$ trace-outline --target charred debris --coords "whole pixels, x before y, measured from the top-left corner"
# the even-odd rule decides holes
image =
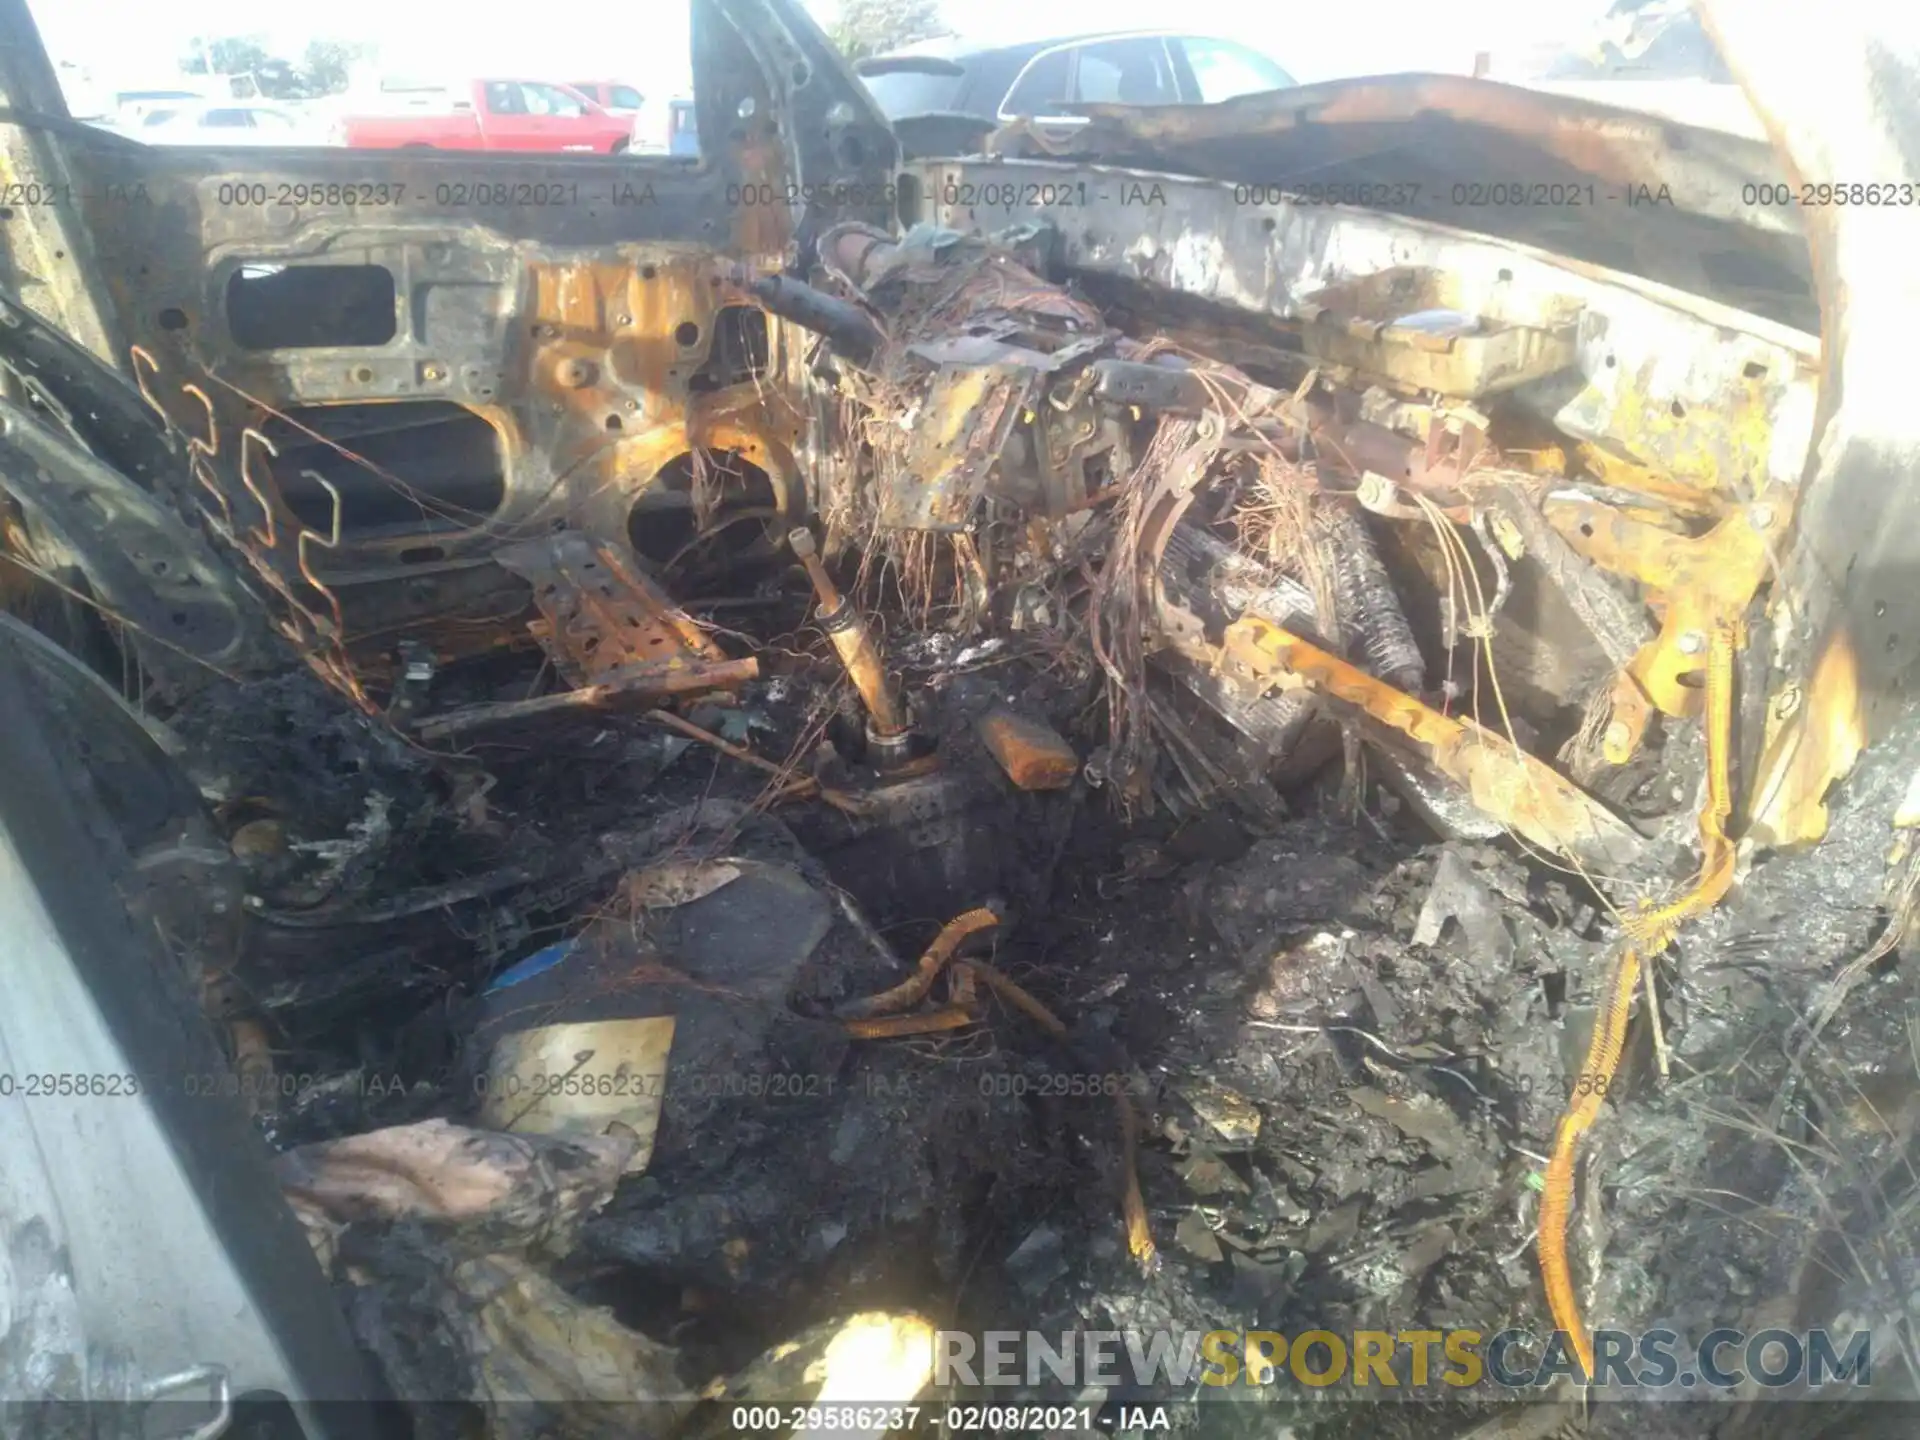
[[[1255,306],[1230,234],[1170,177],[1168,206],[1128,245],[1078,223],[826,225],[778,272],[723,257],[600,266],[607,296],[659,281],[722,297],[686,337],[690,446],[619,507],[562,484],[566,415],[552,423],[556,504],[486,523],[500,486],[456,405],[274,404],[238,379],[136,346],[128,386],[20,304],[7,302],[6,583],[9,609],[105,673],[211,808],[211,826],[142,901],[196,974],[297,1212],[395,1394],[487,1404],[509,1434],[519,1398],[658,1396],[659,1434],[711,1424],[714,1396],[794,1394],[762,1350],[797,1333],[824,1355],[850,1323],[904,1354],[927,1323],[968,1328],[1392,1328],[1402,1320],[1530,1328],[1849,1313],[1904,1344],[1899,1175],[1919,1110],[1899,1015],[1837,1020],[1892,963],[1915,893],[1892,772],[1867,772],[1828,816],[1826,791],[1859,757],[1853,659],[1831,648],[1804,684],[1770,664],[1812,415],[1812,339],[1722,304],[1500,243],[1425,232],[1393,254],[1391,216],[1338,220],[1386,259],[1334,268],[1329,230],[1304,288],[1271,273]],[[625,361],[531,325],[554,417]],[[338,559],[348,532],[399,518],[434,580]],[[7,643],[52,677],[58,653],[14,628]],[[49,694],[77,714],[100,697],[70,678]],[[634,441],[611,409],[593,455]],[[441,531],[485,538],[441,563]],[[1350,1406],[1293,1419],[1351,1428]]]

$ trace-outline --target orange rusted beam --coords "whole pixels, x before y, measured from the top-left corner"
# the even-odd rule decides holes
[[[1664,598],[1661,631],[1631,661],[1627,673],[1653,704],[1669,716],[1688,717],[1700,714],[1704,691],[1698,682],[1710,636],[1721,627],[1737,625],[1768,572],[1770,547],[1783,543],[1792,517],[1792,494],[1776,485],[1754,503],[1734,510],[1704,535],[1692,538],[1636,519],[1587,496],[1555,495],[1546,500],[1542,513],[1575,550],[1601,568],[1631,578]],[[1620,747],[1610,747],[1609,760]]]
[[[1536,845],[1611,870],[1630,866],[1643,846],[1639,836],[1595,799],[1535,757],[1475,721],[1450,717],[1259,616],[1246,616],[1228,626],[1221,654],[1230,669],[1265,689],[1305,685],[1348,704],[1421,745],[1438,769],[1467,788],[1475,804]]]

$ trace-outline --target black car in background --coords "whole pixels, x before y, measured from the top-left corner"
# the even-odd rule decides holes
[[[1067,107],[1090,103],[1150,105],[1210,103],[1293,85],[1294,79],[1269,57],[1239,42],[1172,31],[1082,34],[994,46],[952,37],[929,41],[857,62],[855,68],[910,152],[926,153],[942,143],[953,143],[1016,117],[1053,117]]]

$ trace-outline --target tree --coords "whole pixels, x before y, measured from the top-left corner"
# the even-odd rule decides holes
[[[245,74],[253,76],[261,94],[271,99],[298,100],[340,93],[348,89],[354,65],[373,56],[377,47],[369,42],[316,39],[309,42],[299,63],[276,57],[256,37],[223,37],[190,41],[190,53],[180,61],[183,73],[225,75]]]
[[[183,73],[225,75],[248,74],[268,64],[272,58],[259,36],[241,37],[197,38],[189,42],[189,53],[182,58],[180,67]]]
[[[839,14],[828,30],[829,37],[851,62],[918,41],[952,33],[941,19],[939,0],[840,0]]]
[[[371,43],[316,39],[308,42],[299,69],[309,93],[316,96],[340,93],[348,89],[354,65],[372,57],[375,48]]]
[[[309,90],[300,72],[290,62],[275,57],[266,60],[252,69],[251,73],[263,97],[280,100],[296,100],[308,98]]]

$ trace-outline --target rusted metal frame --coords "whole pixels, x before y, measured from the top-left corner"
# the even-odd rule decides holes
[[[971,213],[937,197],[1015,179],[1086,187],[1091,198],[1085,207],[1015,206],[995,223],[1030,221],[1055,228],[1067,272],[1091,285],[1170,291],[1284,326],[1290,296],[1403,264],[1458,271],[1473,287],[1577,303],[1586,311],[1578,342],[1578,371],[1588,383],[1569,401],[1563,386],[1532,386],[1511,393],[1513,402],[1579,439],[1596,441],[1654,471],[1678,472],[1700,449],[1700,428],[1725,430],[1715,419],[1735,402],[1759,406],[1754,432],[1772,436],[1756,468],[1755,483],[1796,482],[1813,418],[1812,373],[1820,348],[1810,334],[1692,294],[1519,244],[1465,233],[1411,217],[1285,202],[1252,206],[1236,203],[1231,184],[1155,176],[1167,204],[1125,205],[1118,198],[1130,175],[1112,167],[1020,161],[952,161],[922,162],[923,185],[934,199],[925,218],[965,229]],[[1404,467],[1389,454],[1370,468],[1400,484]],[[1717,469],[1729,482],[1739,477],[1722,462]],[[1668,413],[1677,402],[1686,420]]]
[[[1243,617],[1228,626],[1220,655],[1225,669],[1259,688],[1305,684],[1328,697],[1348,704],[1413,740],[1440,771],[1466,787],[1477,805],[1535,845],[1613,874],[1633,868],[1644,849],[1640,837],[1606,808],[1541,761],[1476,722],[1444,715],[1332,654],[1259,617]]]
[[[1808,451],[1783,597],[1794,623],[1780,628],[1776,662],[1801,696],[1792,727],[1811,745],[1825,749],[1824,733],[1845,732],[1867,745],[1902,729],[1912,715],[1915,676],[1920,672],[1920,629],[1912,621],[1914,578],[1920,566],[1920,415],[1905,379],[1913,315],[1920,306],[1920,280],[1909,258],[1920,246],[1920,211],[1904,206],[1831,204],[1803,209],[1820,294],[1823,340],[1818,443]],[[1815,27],[1792,25],[1792,8],[1778,0],[1706,0],[1702,17],[1799,184],[1841,190],[1869,179],[1890,194],[1920,183],[1920,125],[1905,98],[1920,88],[1920,37],[1911,11],[1841,6]],[[1815,705],[1815,682],[1844,679],[1848,690],[1837,713]],[[1862,157],[1872,157],[1871,174],[1861,174]]]
[[[1811,676],[1804,684],[1789,681],[1771,698],[1769,732],[1748,797],[1745,838],[1760,846],[1781,846],[1818,841],[1825,836],[1829,821],[1827,797],[1835,782],[1850,773],[1870,741],[1862,702],[1872,698],[1862,687],[1862,660],[1855,652],[1850,631],[1836,628],[1814,659]]]
[[[1833,205],[1807,209],[1825,328],[1820,433],[1807,453],[1793,545],[1777,601],[1794,623],[1779,627],[1782,685],[1768,708],[1783,718],[1759,770],[1748,834],[1764,844],[1819,839],[1826,827],[1821,799],[1830,783],[1849,772],[1869,743],[1912,726],[1911,681],[1920,652],[1911,621],[1920,495],[1912,480],[1920,464],[1920,424],[1902,377],[1917,289],[1909,257],[1920,239],[1920,218],[1906,210]],[[1920,183],[1920,138],[1907,97],[1920,85],[1913,16],[1866,7],[1839,7],[1815,27],[1794,24],[1796,11],[1776,0],[1708,0],[1704,15],[1717,46],[1741,80],[1799,183],[1843,187],[1855,178],[1860,155],[1876,156],[1875,182],[1891,190]],[[1601,1088],[1590,1085],[1588,1105],[1563,1117],[1541,1209],[1541,1263],[1557,1325],[1573,1334],[1577,1356],[1591,1376],[1594,1355],[1568,1271],[1565,1234],[1578,1136],[1598,1116]],[[1604,1029],[1615,1054],[1623,1042],[1640,957],[1630,949],[1612,979]],[[1708,743],[1719,728],[1717,680],[1732,649],[1722,634],[1709,655]],[[1720,846],[1703,822],[1702,884],[1720,885],[1711,852]],[[1789,797],[1778,791],[1803,744],[1809,754]],[[1589,1069],[1610,1067],[1604,1054]]]
[[[956,532],[966,527],[1021,414],[1031,406],[1041,384],[1041,374],[1027,365],[1001,364],[942,364],[927,389],[921,414],[899,474],[887,478],[880,487],[878,524],[887,529]]]
[[[436,541],[465,557],[484,556],[509,525],[590,509],[599,532],[612,539],[631,499],[616,467],[554,449],[546,406],[537,422],[519,427],[507,412],[546,376],[519,373],[525,350],[504,327],[431,343],[404,327],[396,343],[376,352],[337,348],[280,352],[269,358],[238,350],[222,321],[219,281],[242,257],[320,263],[348,248],[393,271],[405,290],[431,276],[523,292],[525,277],[542,263],[563,263],[599,245],[602,268],[634,270],[639,258],[658,265],[661,283],[678,270],[703,304],[684,310],[660,304],[665,330],[639,337],[608,319],[612,345],[670,349],[674,324],[692,318],[711,341],[720,295],[706,284],[705,254],[633,251],[634,240],[716,246],[737,209],[721,197],[738,177],[730,141],[717,136],[699,172],[638,158],[621,162],[495,154],[484,159],[488,187],[578,193],[577,203],[476,208],[436,198],[436,191],[465,190],[475,176],[448,170],[457,162],[390,153],[243,156],[157,150],[132,165],[112,149],[89,155],[100,189],[137,181],[152,193],[153,205],[118,207],[111,233],[92,217],[118,260],[116,286],[141,301],[129,311],[148,358],[187,343],[198,360],[275,405],[401,398],[458,402],[507,430],[507,503],[495,526]],[[300,188],[340,182],[405,192],[404,204],[310,217],[291,236],[283,224],[212,201],[216,189],[237,184],[278,189],[291,182]],[[649,431],[678,425],[653,426],[661,410],[686,409],[690,437],[730,401],[674,406],[679,381],[649,382],[609,390],[612,410],[647,414]],[[790,495],[794,473],[781,423],[743,414],[737,427],[765,445],[754,457]],[[324,573],[373,570],[366,562],[416,542],[397,536],[360,537],[349,522],[338,559],[314,556]],[[629,426],[620,441],[609,440],[596,413],[566,421],[581,449],[611,452],[645,434]],[[178,298],[194,322],[185,335],[160,334],[153,317]],[[190,293],[175,287],[181,274],[205,254],[219,257]],[[659,192],[638,206],[592,202],[622,188]],[[153,256],[166,257],[165,280],[136,280]],[[802,97],[812,105],[833,82],[821,72]],[[672,355],[682,381],[700,356]],[[752,66],[730,50],[727,63],[752,78]],[[615,308],[635,318],[654,314],[623,303]],[[572,332],[568,317],[555,316],[555,329]],[[343,584],[349,616],[357,609]],[[602,361],[601,376],[619,369]]]
[[[787,0],[698,0],[710,32],[717,20],[773,68],[759,78],[779,100],[763,121],[769,134],[816,152],[790,170],[808,172],[808,181],[860,178],[847,186],[847,211],[887,218],[888,205],[872,199],[892,177],[890,137],[867,95],[801,9]],[[85,217],[114,257],[238,252],[252,243],[280,245],[277,223],[209,202],[217,182],[232,179],[234,158],[182,152],[151,152],[134,160],[75,126],[87,189],[105,193],[122,185],[151,187],[154,205],[128,208],[107,228],[97,205]],[[666,201],[624,216],[586,205],[492,211],[481,222],[488,238],[573,246],[632,241],[635,218],[663,238],[698,241],[712,217],[726,215],[720,192],[740,170],[739,148],[717,132],[701,173],[647,161],[626,162],[619,172],[587,161],[575,166],[533,157],[488,157],[489,175],[559,183],[627,180],[660,186]],[[252,175],[261,179],[394,181],[410,192],[403,225],[412,237],[425,235],[421,222],[445,224],[434,244],[451,240],[454,253],[493,253],[474,241],[474,213],[433,198],[447,167],[408,156],[330,155],[319,152],[252,160]],[[187,305],[197,322],[187,338],[204,360],[226,359],[217,301]],[[336,523],[312,532],[301,545],[300,568],[308,583],[318,582],[323,561],[312,549],[352,547]],[[755,75],[740,51],[708,48],[701,53],[711,73],[717,55],[737,74],[708,73],[702,97]],[[197,454],[194,481],[212,496],[213,523],[233,531],[233,504],[214,482],[219,471]],[[136,388],[158,416],[168,418],[151,385],[153,350],[135,346],[132,362]],[[152,328],[158,301],[129,309],[141,337],[157,350],[162,339]],[[488,372],[476,383],[493,383],[494,355],[482,351],[473,367],[453,356],[445,368],[452,374]],[[363,216],[328,226],[327,244],[370,230]],[[124,293],[140,290],[132,262],[104,265]],[[341,630],[339,601],[323,583],[324,608],[333,610],[335,635]],[[217,454],[221,438],[211,429],[200,432],[204,451]],[[519,261],[500,257],[502,282],[519,273]],[[179,231],[182,217],[197,217],[200,234]],[[302,363],[318,367],[333,357],[305,354]],[[379,230],[393,234],[396,226],[383,212]],[[391,375],[381,370],[382,396],[390,393]],[[275,582],[273,588],[291,601],[289,586]],[[769,473],[781,480],[786,467],[769,465]]]
[[[199,402],[205,418],[206,434],[185,433],[189,472],[199,486],[216,499],[222,513],[206,518],[287,608],[287,614],[275,620],[274,627],[324,680],[370,715],[376,711],[345,650],[346,627],[338,598],[312,568],[307,548],[311,541],[337,548],[341,522],[341,501],[336,487],[312,471],[303,472],[327,492],[333,503],[332,525],[327,538],[301,525],[296,537],[296,566],[303,580],[329,603],[332,622],[314,612],[296,593],[274,558],[280,553],[272,497],[278,493],[268,460],[257,460],[253,446],[264,448],[269,456],[278,454],[270,439],[249,427],[243,429],[239,458],[241,483],[264,514],[265,526],[241,534],[236,527],[230,503],[214,462],[221,452],[217,411],[203,387],[188,381],[180,386],[182,393]],[[143,352],[131,363],[142,395],[164,420],[169,415],[149,389],[142,361],[159,375],[151,356]]]
[[[1793,494],[1776,485],[1750,505],[1735,509],[1705,534],[1694,539],[1638,521],[1582,494],[1549,495],[1543,508],[1546,519],[1570,547],[1601,568],[1626,576],[1659,595],[1664,609],[1660,632],[1637,652],[1624,673],[1651,704],[1670,716],[1689,717],[1700,714],[1705,699],[1701,683],[1713,637],[1723,630],[1738,631],[1791,524]],[[1625,711],[1614,719],[1625,731],[1608,735],[1605,748],[1608,760],[1621,764],[1637,743],[1640,708],[1619,705],[1618,686],[1616,706]]]
[[[496,557],[503,568],[530,581],[542,620],[529,626],[565,677],[576,686],[611,687],[620,693],[670,695],[737,684],[758,674],[757,659],[731,660],[657,585],[610,545],[596,544],[575,531],[513,547]]]
[[[741,117],[739,101],[747,96],[740,75],[709,72],[719,54],[712,46],[721,25],[728,27],[754,62],[758,80],[779,114],[782,167],[793,181],[805,187],[811,201],[798,229],[842,220],[888,225],[895,219],[882,187],[893,178],[899,147],[873,96],[797,0],[693,0],[694,74],[701,132],[718,148]]]

